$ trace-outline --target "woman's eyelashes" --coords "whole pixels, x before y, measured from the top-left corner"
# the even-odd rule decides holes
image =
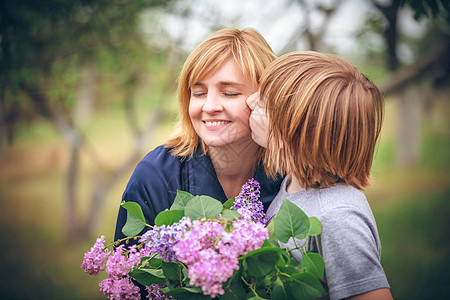
[[[236,97],[242,94],[243,93],[235,92],[223,92],[224,95],[228,97]]]
[[[206,92],[192,92],[191,95],[193,97],[200,97],[206,95]]]
[[[240,92],[232,92],[224,91],[220,93],[226,97],[230,98],[237,97],[243,94]],[[192,97],[199,97],[206,96],[208,92],[206,91],[192,91],[191,94]]]

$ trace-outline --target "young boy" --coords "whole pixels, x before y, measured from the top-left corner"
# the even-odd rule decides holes
[[[335,56],[309,51],[288,53],[277,59],[265,69],[259,85],[259,97],[249,97],[247,103],[253,111],[250,120],[253,140],[267,149],[265,160],[266,171],[270,174],[286,174],[279,193],[272,202],[267,213],[269,217],[276,214],[285,198],[300,206],[308,216],[316,216],[322,222],[322,234],[307,241],[307,250],[317,251],[325,260],[325,280],[324,285],[330,299],[392,299],[388,282],[380,262],[381,247],[374,217],[362,190],[371,183],[370,172],[375,145],[380,133],[383,113],[383,100],[380,91],[368,78],[347,62]],[[300,251],[293,251],[294,256],[300,260]],[[285,247],[294,248],[292,240]]]

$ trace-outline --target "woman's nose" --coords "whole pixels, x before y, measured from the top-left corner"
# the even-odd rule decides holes
[[[217,112],[223,110],[223,107],[220,98],[216,93],[210,92],[208,92],[205,103],[204,104],[202,108],[203,111],[208,113],[212,113]]]

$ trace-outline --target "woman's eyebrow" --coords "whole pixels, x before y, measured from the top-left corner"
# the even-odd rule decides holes
[[[240,87],[245,86],[244,84],[239,82],[233,81],[221,81],[216,85],[221,86],[233,86]]]
[[[205,86],[205,84],[201,82],[197,82],[192,85],[194,86],[200,86],[201,87]]]
[[[246,85],[240,82],[234,81],[218,81],[220,82],[216,83],[216,86],[229,86],[242,87]],[[207,85],[203,82],[200,81],[193,84],[193,87],[203,87]]]

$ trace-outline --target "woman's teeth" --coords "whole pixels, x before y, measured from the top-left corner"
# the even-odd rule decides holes
[[[229,123],[229,121],[205,121],[206,126],[218,126],[223,125]]]

